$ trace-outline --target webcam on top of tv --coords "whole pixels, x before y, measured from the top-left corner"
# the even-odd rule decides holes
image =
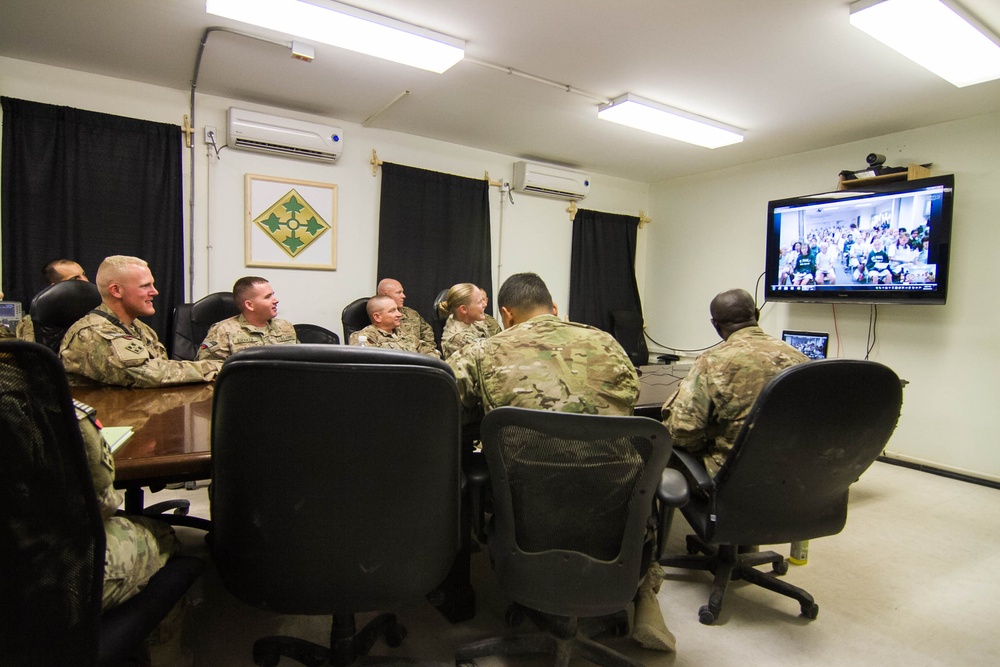
[[[849,180],[874,177],[889,174],[901,173],[907,171],[907,167],[885,167],[886,155],[872,152],[865,157],[868,167],[857,170],[844,170],[839,173],[843,180]]]

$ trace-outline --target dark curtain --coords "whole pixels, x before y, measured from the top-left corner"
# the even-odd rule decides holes
[[[406,305],[418,311],[430,323],[433,319],[433,301],[440,291],[460,282],[472,282],[492,295],[491,244],[488,194],[489,186],[486,180],[467,178],[383,162],[382,171],[377,279],[392,278],[400,281],[407,296]],[[488,309],[493,310],[492,300]]]
[[[579,209],[574,218],[572,244],[569,320],[591,325],[613,334],[611,312],[618,310],[633,310],[641,315],[642,309],[634,271],[638,222],[638,217]]]
[[[25,306],[44,285],[40,268],[53,259],[66,258],[79,262],[93,282],[102,258],[111,255],[133,255],[148,261],[156,282],[155,316],[144,319],[166,342],[174,307],[183,299],[183,215],[182,210],[181,129],[177,126],[3,97],[2,164],[0,174],[0,211],[1,220],[4,298],[21,301]]]

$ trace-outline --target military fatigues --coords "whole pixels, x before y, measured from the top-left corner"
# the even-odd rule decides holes
[[[493,318],[487,315],[487,320],[467,324],[457,319],[450,314],[443,328],[441,343],[442,356],[446,359],[469,343],[494,335],[500,331],[499,326]]]
[[[137,318],[129,329],[106,305],[102,304],[72,325],[65,334],[60,349],[60,357],[67,372],[70,383],[76,385],[93,383],[135,387],[151,387],[212,381],[222,365],[217,361],[184,361],[170,360],[164,347],[153,330]]]
[[[16,326],[15,334],[18,339],[31,342],[35,342],[33,323],[29,314],[24,316],[18,323]]]
[[[415,348],[418,352],[430,353],[429,348],[437,348],[433,329],[416,310],[404,306],[399,309],[402,316],[400,325],[397,329],[397,333],[405,340],[410,341],[419,341],[419,345],[414,342]]]
[[[74,401],[87,456],[88,463],[106,535],[105,566],[102,608],[107,609],[118,605],[138,593],[171,556],[180,552],[181,546],[172,528],[167,524],[151,518],[138,516],[132,517],[116,516],[115,512],[122,502],[122,493],[113,487],[115,467],[112,453],[97,428],[94,410],[78,401]]]
[[[254,326],[247,321],[243,313],[212,325],[198,351],[197,360],[213,359],[223,361],[238,350],[248,347],[269,344],[294,344],[298,343],[293,325],[289,322],[275,318],[263,327]]]
[[[714,475],[725,461],[744,421],[763,386],[783,369],[808,360],[806,356],[791,346],[766,334],[757,326],[737,330],[726,341],[699,356],[678,389],[662,408],[662,416],[676,447],[687,450],[701,457],[709,473]]]
[[[541,315],[467,346],[449,358],[448,362],[455,372],[461,398],[466,410],[472,412],[480,403],[486,413],[500,405],[589,414],[630,415],[640,392],[637,374],[626,353],[610,334],[586,325],[564,322],[553,315]]]
[[[369,325],[362,330],[352,333],[349,339],[349,345],[358,345],[359,336],[366,336],[368,346],[382,348],[423,353],[440,359],[440,353],[432,343],[428,345],[424,340],[417,338],[412,335],[407,336],[400,327],[392,332],[386,332],[373,325]]]

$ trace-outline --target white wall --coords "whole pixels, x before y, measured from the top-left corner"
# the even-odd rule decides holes
[[[318,323],[340,333],[340,311],[351,300],[372,293],[379,278],[376,274],[380,175],[373,178],[370,161],[373,148],[380,160],[480,179],[487,171],[492,180],[511,180],[514,157],[314,116],[198,94],[196,105],[194,251],[192,291],[195,298],[213,291],[229,290],[236,278],[250,273],[267,276],[279,295],[281,316],[293,321]],[[245,267],[244,258],[243,176],[248,173],[338,184],[337,271],[323,271]],[[189,112],[189,91],[174,90],[0,57],[0,95],[176,124]],[[508,276],[519,271],[536,271],[546,280],[562,313],[568,312],[569,272],[572,229],[566,202],[514,193],[514,205],[501,201],[499,190],[490,188],[495,288]],[[345,152],[335,165],[273,157],[225,148],[217,160],[203,141],[205,125],[215,126],[224,142],[227,107],[237,106],[343,127]],[[580,207],[630,215],[649,209],[648,184],[592,174],[591,193]],[[189,197],[189,158],[185,154],[185,198]],[[636,270],[641,284],[645,266],[640,259]],[[185,213],[188,217],[189,201],[185,199]],[[84,267],[93,274],[97,267]]]
[[[650,200],[657,220],[648,233],[644,308],[649,334],[663,344],[683,348],[703,348],[719,340],[708,322],[708,303],[717,292],[738,286],[753,292],[763,267],[768,200],[836,189],[838,171],[864,167],[864,156],[871,152],[884,153],[890,166],[933,162],[932,174],[955,173],[955,202],[948,303],[943,306],[878,306],[877,341],[869,358],[890,365],[905,381],[903,415],[886,451],[890,456],[1000,481],[1000,349],[1000,297],[996,277],[997,235],[995,230],[1000,210],[1000,114],[992,114],[654,185]],[[858,304],[832,305],[771,303],[763,308],[762,327],[774,335],[786,328],[830,331],[832,356],[864,359],[871,308]]]

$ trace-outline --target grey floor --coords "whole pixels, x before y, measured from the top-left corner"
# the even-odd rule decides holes
[[[813,622],[799,617],[797,602],[740,582],[731,586],[721,618],[713,627],[699,624],[696,611],[707,599],[709,575],[669,569],[658,598],[668,625],[679,639],[676,655],[638,649],[629,638],[600,638],[648,666],[729,665],[880,665],[935,666],[1000,664],[1000,491],[884,463],[876,463],[853,488],[847,527],[838,535],[811,541],[807,565],[791,567],[786,579],[812,592],[821,610]],[[193,593],[187,614],[183,646],[186,657],[161,664],[221,667],[252,665],[251,648],[255,638],[270,634],[290,634],[326,644],[330,617],[281,616],[246,607],[226,592],[210,565]],[[455,646],[480,638],[510,632],[502,623],[505,600],[493,581],[485,553],[478,553],[472,562],[479,609],[473,620],[452,626],[426,602],[414,603],[397,611],[410,633],[401,648],[391,649],[379,642],[371,653],[375,655],[407,655],[452,663]],[[147,496],[148,503],[177,495],[192,499],[192,515],[209,516],[205,487],[190,491],[165,491]],[[206,555],[203,533],[179,529],[189,552]],[[670,535],[671,552],[682,552],[686,523],[679,516]],[[480,660],[481,667],[548,664],[538,660]],[[513,632],[532,629],[528,621]],[[773,549],[788,554],[788,544]],[[281,665],[299,664],[284,658]]]

